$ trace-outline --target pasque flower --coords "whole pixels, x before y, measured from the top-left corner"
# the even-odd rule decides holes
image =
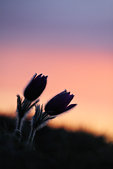
[[[24,98],[25,96],[24,101],[18,94],[17,97],[17,118],[16,131],[19,131],[21,134],[21,130],[23,123],[23,121],[26,115],[32,107],[36,105],[36,104],[39,100],[37,99],[41,94],[45,88],[46,86],[47,80],[47,76],[45,76],[41,74],[37,76],[37,74],[35,74],[30,82],[27,86],[24,91]]]
[[[30,82],[27,86],[24,91],[24,96],[27,100],[32,101],[33,101],[39,97],[45,88],[47,83],[47,77],[49,76],[43,76],[45,75],[41,76],[43,75],[41,74],[37,76],[37,74],[35,74]]]
[[[74,96],[75,95],[71,94],[65,90],[55,96],[50,100],[48,102],[45,106],[44,110],[42,105],[41,107],[39,104],[37,104],[39,101],[38,97],[41,95],[45,88],[47,83],[47,76],[45,76],[41,74],[37,76],[37,74],[35,74],[29,83],[26,87],[24,91],[24,99],[21,98],[20,95],[17,95],[17,120],[15,132],[20,139],[24,119],[31,108],[35,106],[35,113],[31,120],[31,129],[28,140],[28,143],[31,144],[33,143],[34,137],[36,133],[36,131],[45,126],[49,120],[53,119],[58,115],[71,109],[77,105],[78,104],[70,104]]]
[[[60,93],[55,96],[46,104],[45,108],[45,112],[46,112],[50,115],[58,115],[64,112],[69,110],[77,105],[78,104],[70,104],[69,106],[69,104],[73,98],[74,96],[72,93],[71,95],[69,91],[68,93],[65,89],[64,91]]]
[[[58,94],[54,97],[47,103],[45,107],[45,111],[43,113],[43,107],[40,107],[40,105],[35,105],[35,114],[32,119],[31,122],[31,131],[30,133],[28,142],[31,143],[33,142],[34,137],[37,130],[45,126],[48,121],[55,118],[56,116],[57,115],[58,115],[64,112],[69,110],[78,104],[70,104],[69,106],[69,104],[73,98],[74,96],[75,95],[71,94],[65,90],[65,91],[62,92]]]

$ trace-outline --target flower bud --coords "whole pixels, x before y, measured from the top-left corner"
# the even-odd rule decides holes
[[[58,115],[69,110],[77,105],[78,104],[70,104],[69,106],[69,104],[73,98],[75,96],[72,94],[69,93],[71,92],[67,92],[66,90],[62,92],[53,97],[46,105],[45,108],[45,112],[46,112],[50,115]]]
[[[33,101],[39,97],[41,95],[45,88],[47,83],[47,76],[45,76],[41,74],[37,76],[37,74],[35,74],[30,82],[27,86],[24,91],[24,96],[27,100],[32,101]]]

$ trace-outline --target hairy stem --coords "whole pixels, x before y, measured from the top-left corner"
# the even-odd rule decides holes
[[[23,123],[23,118],[21,118],[17,117],[16,127],[15,131],[16,133],[20,133],[21,136],[21,132]]]
[[[36,133],[36,128],[35,130],[32,126],[31,129],[28,140],[28,144],[32,144]]]

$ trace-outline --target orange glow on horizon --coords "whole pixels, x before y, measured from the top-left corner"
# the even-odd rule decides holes
[[[112,61],[113,52],[92,51],[69,49],[50,50],[48,49],[43,50],[41,49],[26,49],[13,47],[6,50],[2,48],[1,51],[2,60],[0,75],[1,76],[0,91],[0,110],[4,112],[15,112],[16,108],[16,95],[19,94],[22,96],[22,91],[35,72],[39,73],[43,73],[44,75],[48,75],[48,83],[46,88],[44,92],[40,98],[40,103],[45,103],[52,97],[65,89],[76,95],[75,96],[72,102],[78,104],[78,106],[69,112],[60,116],[51,122],[51,125],[58,126],[64,126],[68,129],[70,128],[75,129],[79,127],[88,128],[94,130],[98,133],[107,133],[112,135],[113,131],[113,108],[112,104],[113,98],[113,59]]]

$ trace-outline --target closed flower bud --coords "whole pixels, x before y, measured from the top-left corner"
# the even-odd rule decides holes
[[[41,74],[37,76],[37,74],[35,74],[30,82],[27,86],[24,91],[24,96],[27,100],[32,101],[33,101],[39,97],[45,88],[47,83],[47,76],[45,76]]]
[[[58,94],[54,97],[46,104],[45,108],[45,112],[46,112],[50,115],[58,115],[64,112],[69,110],[77,105],[78,104],[70,104],[69,106],[69,104],[73,98],[75,96],[72,94],[69,93],[71,92],[67,92],[66,90]]]

